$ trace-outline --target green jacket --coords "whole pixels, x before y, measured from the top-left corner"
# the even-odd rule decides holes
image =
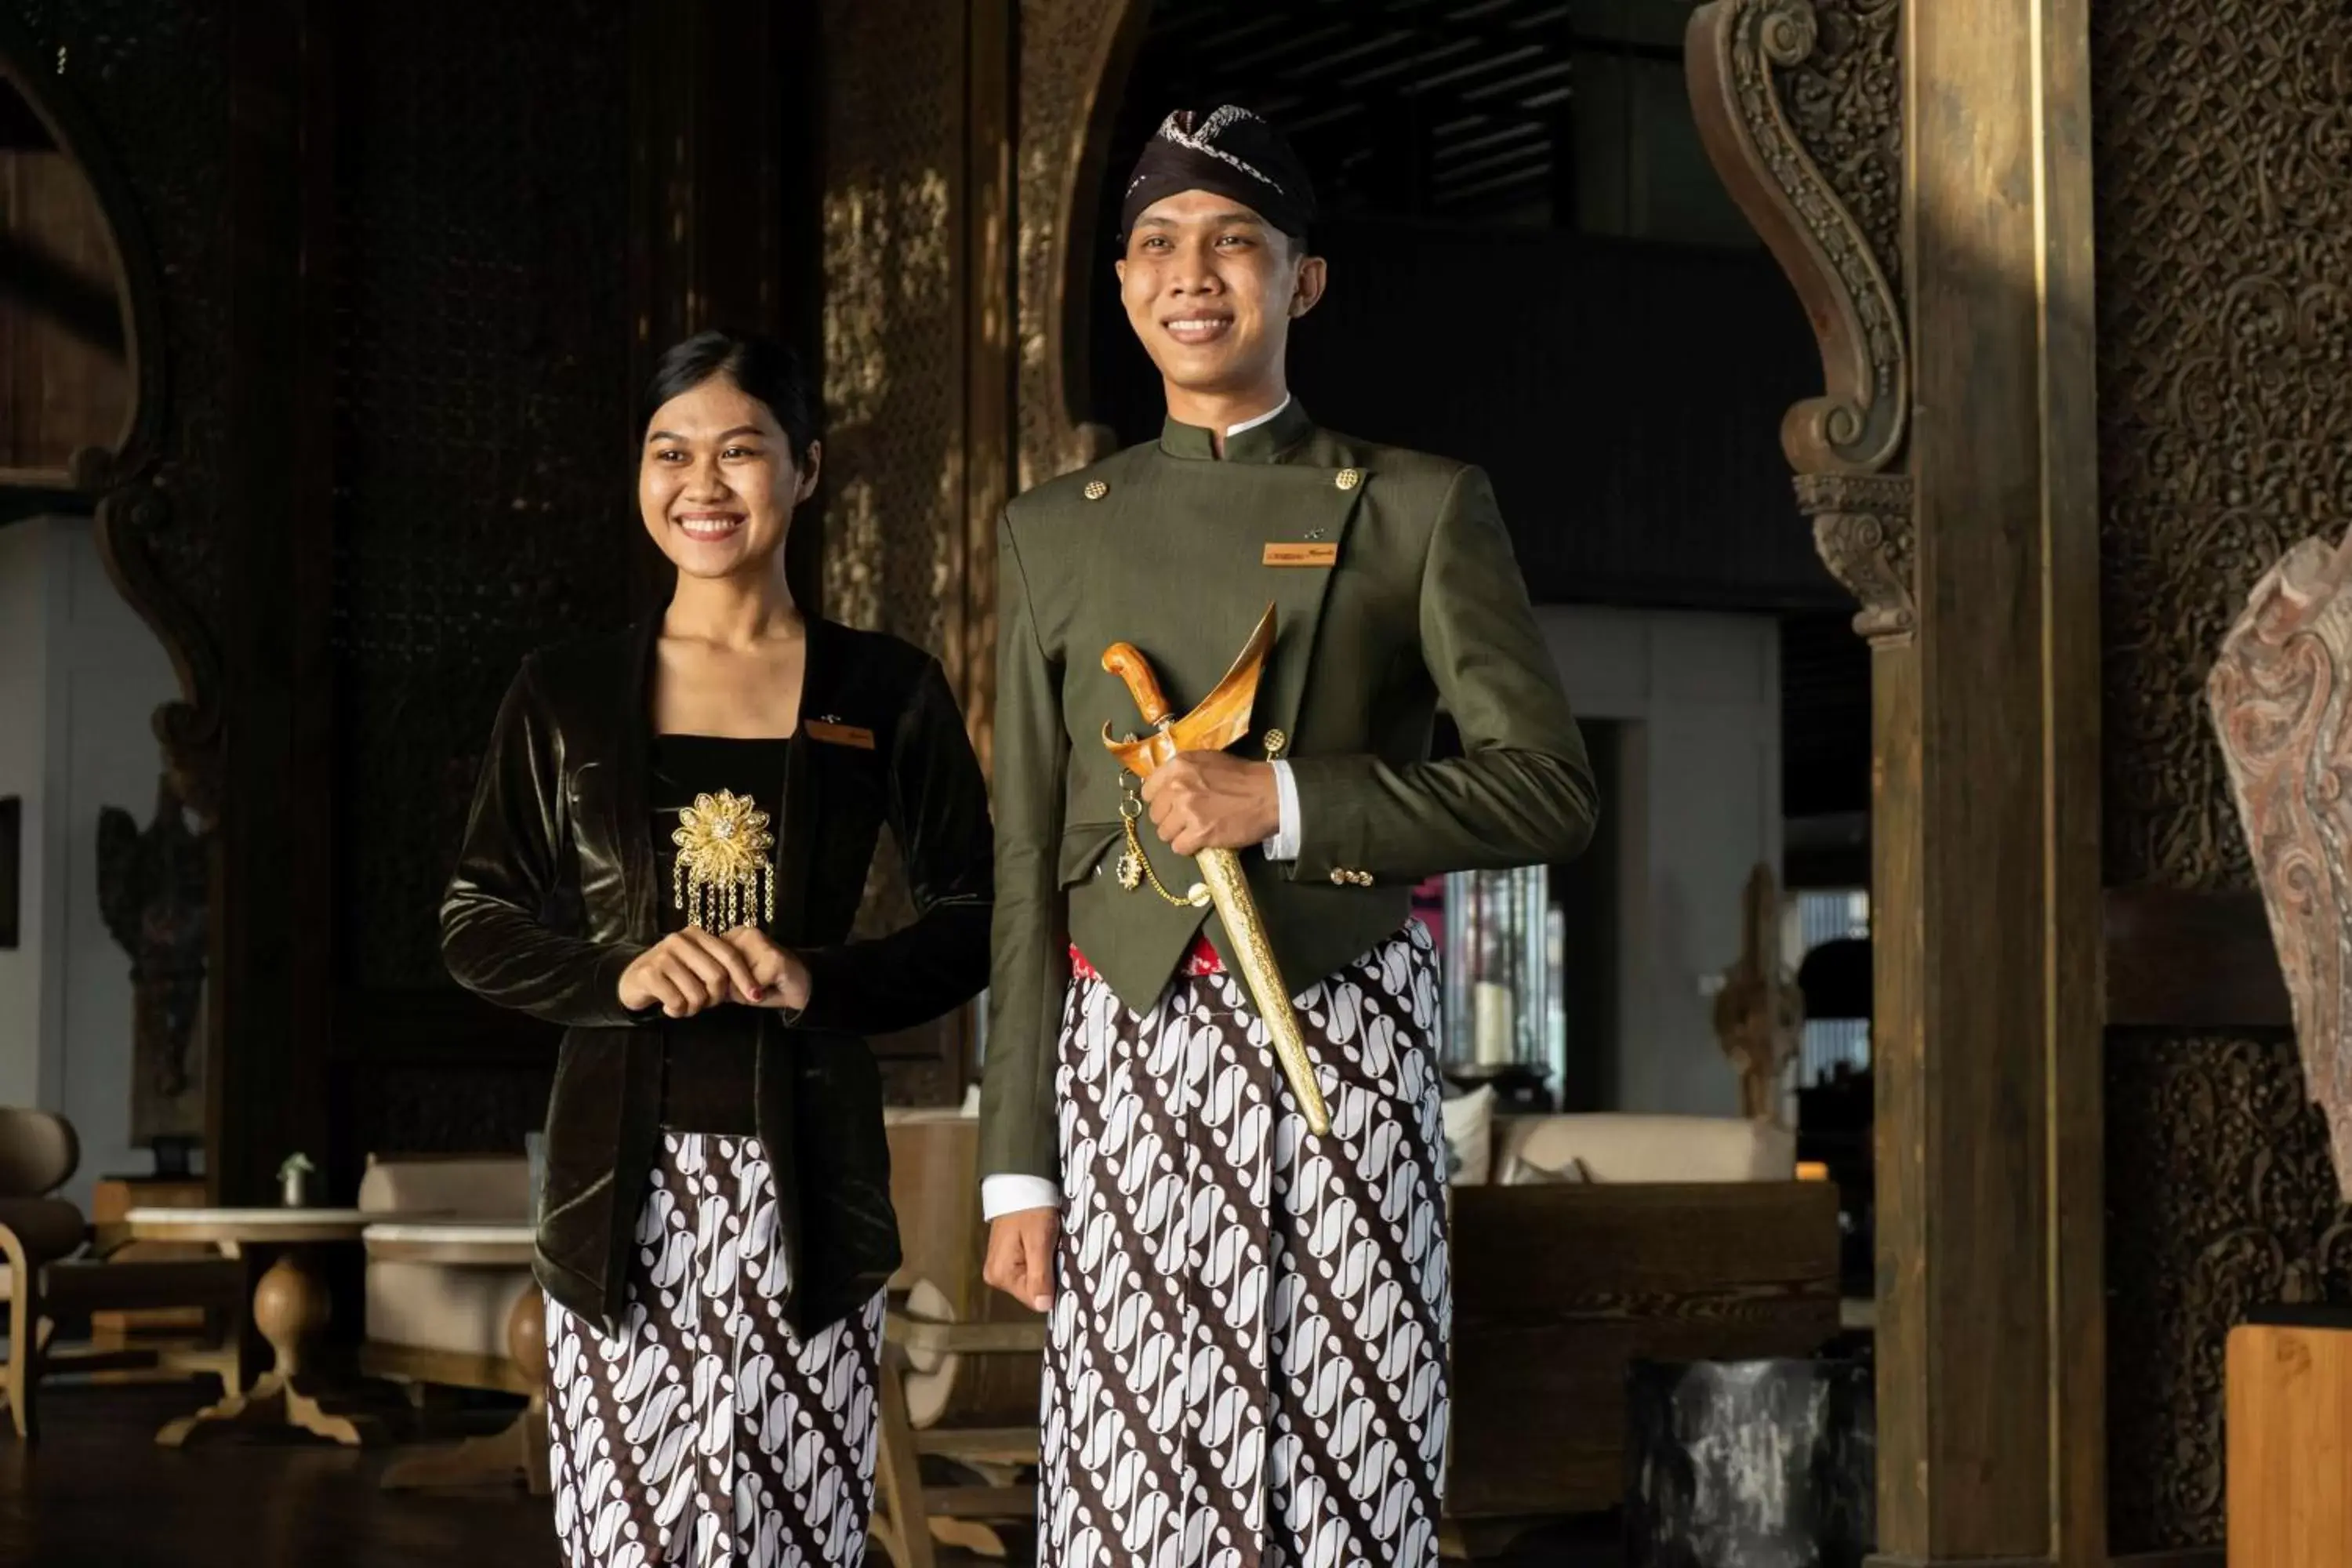
[[[1219,461],[1206,430],[1170,421],[1160,438],[1032,489],[1008,507],[999,532],[1000,601],[993,776],[996,889],[980,1171],[1058,1177],[1054,1086],[1072,943],[1132,1010],[1153,1006],[1202,925],[1231,966],[1227,937],[1215,916],[1118,886],[1121,778],[1101,738],[1144,728],[1123,683],[1099,667],[1106,647],[1127,640],[1149,658],[1179,714],[1199,701],[1229,668],[1270,601],[1277,606],[1277,637],[1258,692],[1245,754],[1260,757],[1279,731],[1297,788],[1300,854],[1286,864],[1246,850],[1242,858],[1286,984],[1301,994],[1391,936],[1409,916],[1411,889],[1437,872],[1559,862],[1588,842],[1597,803],[1585,750],[1537,625],[1486,477],[1474,467],[1319,430],[1295,401],[1273,420],[1230,438]],[[1155,868],[1179,892],[1196,879],[1195,868],[1166,849],[1146,815],[1138,827]],[[1441,703],[1459,727],[1464,756],[1430,761],[1433,718]],[[1287,553],[1310,564],[1269,565],[1269,553]]]

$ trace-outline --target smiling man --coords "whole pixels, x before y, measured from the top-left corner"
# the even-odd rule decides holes
[[[1171,116],[1144,151],[1125,191],[1118,278],[1128,320],[1163,378],[1168,414],[1161,437],[1020,497],[1001,529],[995,777],[998,892],[982,1135],[990,1282],[1050,1314],[1038,1559],[1045,1567],[1434,1564],[1449,1415],[1445,1353],[1450,1315],[1434,952],[1408,910],[1412,886],[1438,871],[1559,862],[1584,846],[1596,807],[1583,746],[1536,625],[1487,479],[1472,467],[1322,431],[1286,390],[1288,330],[1322,298],[1328,268],[1307,245],[1315,203],[1305,171],[1272,126],[1230,107]],[[1279,629],[1242,746],[1178,757],[1133,790],[1102,740],[1144,727],[1125,686],[1100,665],[1112,643],[1133,643],[1181,713],[1213,689],[1271,602]],[[1206,847],[1238,849],[1273,952],[1293,992],[1331,1125],[1313,1134],[1268,1045],[1221,921],[1189,895]],[[1430,759],[1437,708],[1459,727],[1464,755]]]

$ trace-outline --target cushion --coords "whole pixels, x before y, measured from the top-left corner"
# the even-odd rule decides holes
[[[1508,1185],[1584,1184],[1592,1180],[1582,1160],[1571,1156],[1563,1166],[1555,1168],[1532,1163],[1522,1155],[1515,1153],[1497,1178],[1498,1184]]]
[[[369,1339],[387,1343],[505,1360],[509,1354],[507,1334],[509,1317],[518,1299],[535,1286],[529,1268],[514,1266],[474,1267],[433,1263],[370,1260],[365,1270],[366,1325]]]
[[[1495,1128],[1495,1168],[1510,1169],[1514,1159],[1545,1170],[1561,1171],[1571,1158],[1581,1162],[1589,1180],[1598,1183],[1712,1183],[1790,1180],[1794,1170],[1794,1133],[1788,1129],[1741,1118],[1600,1113],[1505,1118]]]
[[[360,1185],[357,1208],[369,1213],[431,1214],[447,1217],[528,1222],[530,1211],[530,1168],[524,1154],[475,1155],[454,1157],[398,1157],[373,1158]]]
[[[0,1198],[0,1224],[13,1231],[23,1244],[32,1261],[38,1264],[62,1258],[78,1250],[88,1236],[82,1213],[72,1204],[60,1199],[32,1197]]]
[[[1488,1184],[1494,1166],[1492,1154],[1495,1096],[1491,1087],[1483,1087],[1445,1100],[1443,1106],[1444,1133],[1449,1158],[1448,1182],[1451,1186]]]

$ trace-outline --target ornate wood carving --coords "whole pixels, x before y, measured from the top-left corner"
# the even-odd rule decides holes
[[[111,805],[101,808],[98,823],[98,876],[101,914],[110,935],[130,958],[133,995],[131,1140],[142,1147],[168,1138],[197,1144],[204,1135],[205,1043],[202,1030],[209,926],[209,835],[191,830],[168,773],[159,786],[152,817],[142,830],[130,812]]]
[[[2352,596],[2340,592],[2352,563],[2352,535],[2333,549],[2318,538],[2301,542],[2254,585],[2245,610],[2224,641],[2207,686],[2212,713],[2293,1005],[2306,1092],[2327,1115],[2339,1194],[2352,1201],[2352,1043],[2345,1037],[2352,1015],[2346,948],[2352,940],[2352,713],[2347,713],[2347,677],[2352,674]]]
[[[824,14],[826,62],[824,211],[824,399],[828,420],[825,597],[828,615],[853,625],[885,629],[933,650],[942,647],[950,545],[961,526],[962,439],[962,327],[953,287],[962,257],[958,203],[962,170],[964,32],[957,10],[914,0],[835,0]]]
[[[1885,268],[1899,185],[1885,182],[1874,158],[1853,152],[1881,148],[1852,99],[1891,79],[1891,48],[1898,8],[1894,0],[1818,7],[1809,0],[1717,0],[1694,13],[1686,43],[1690,87],[1703,141],[1728,190],[1778,258],[1806,306],[1821,342],[1827,391],[1790,409],[1782,428],[1783,447],[1799,473],[1871,473],[1885,468],[1900,448],[1908,417],[1908,372],[1900,307]],[[1828,153],[1845,154],[1849,174],[1874,176],[1856,193],[1869,197],[1870,228],[1824,174],[1784,97],[1795,81],[1808,122]],[[1868,57],[1874,47],[1886,49],[1887,69],[1874,72]],[[1816,58],[1826,41],[1835,47],[1828,58]]]
[[[108,5],[54,5],[22,0],[14,16],[0,12],[0,77],[23,98],[87,177],[108,229],[132,394],[124,428],[112,446],[77,452],[69,468],[72,489],[91,500],[101,557],[118,590],[154,631],[174,664],[183,697],[159,709],[153,721],[173,790],[207,826],[218,818],[219,665],[204,612],[216,593],[206,501],[211,476],[188,425],[189,405],[173,411],[165,395],[173,365],[217,363],[218,303],[183,297],[207,275],[198,235],[217,217],[198,207],[217,186],[225,144],[225,107],[217,82],[158,82],[159,73],[211,70],[194,62],[216,58],[223,46],[219,20],[203,6],[172,7],[119,0]],[[158,216],[163,239],[188,247],[169,302],[144,216]],[[209,107],[223,110],[221,133],[208,138],[195,130]],[[85,82],[98,98],[85,102]]]
[[[1909,399],[1908,354],[1898,293],[1901,120],[1896,53],[1898,0],[1714,0],[1693,13],[1685,47],[1690,91],[1703,142],[1726,187],[1771,249],[1802,300],[1820,342],[1826,391],[1791,406],[1780,434],[1822,560],[1862,605],[1854,627],[1875,646],[1907,643],[1915,629],[1909,485],[1893,467],[1906,437]]]
[[[2183,8],[2155,0],[2105,0],[2090,7],[2096,212],[2105,709],[2104,843],[2107,882],[2202,889],[2253,888],[2259,850],[2242,826],[2209,704],[2208,674],[2252,585],[2300,540],[2344,527],[2352,436],[2352,321],[2341,279],[2352,271],[2352,183],[2347,181],[2344,58],[2352,56],[2352,16],[2326,0],[2230,0]],[[2112,1542],[2118,1553],[2221,1542],[2221,1379],[2225,1339],[2242,1305],[2263,1300],[2352,1300],[2341,1190],[2294,1049],[2283,1037],[2252,1037],[2242,1021],[2232,1032],[2147,1041],[2111,1037],[2108,1049],[2111,1362],[2134,1373],[2112,1381]]]
[[[1779,1125],[1785,1124],[1790,1070],[1800,1048],[1806,1002],[1794,973],[1781,960],[1780,889],[1770,864],[1760,862],[1754,867],[1742,893],[1742,941],[1740,955],[1722,974],[1724,984],[1713,1001],[1712,1024],[1719,1045],[1739,1079],[1741,1116]]]
[[[334,317],[334,616],[337,905],[356,913],[337,954],[338,979],[366,993],[446,989],[436,913],[498,702],[526,651],[628,620],[639,537],[630,483],[631,315],[623,235],[630,208],[626,17],[595,0],[537,0],[474,18],[454,52],[424,12],[358,8],[342,14],[331,282]],[[567,40],[559,52],[543,47],[551,27]]]
[[[1019,97],[1021,110],[1017,159],[1018,487],[1024,489],[1107,454],[1115,438],[1106,427],[1077,419],[1085,396],[1090,289],[1108,275],[1111,258],[1096,231],[1095,217],[1111,126],[1149,16],[1149,0],[1021,0]]]
[[[1823,562],[1862,606],[1853,622],[1855,632],[1877,647],[1909,643],[1916,631],[1912,491],[1908,476],[1896,474],[1866,475],[1800,473],[1795,481],[1800,508],[1812,521],[1816,547]]]
[[[2224,1361],[2228,1331],[2256,1304],[2352,1300],[2352,1226],[2337,1199],[2324,1118],[2304,1097],[2293,1044],[2283,1033],[2263,1040],[2219,1036],[2111,1037],[2107,1048],[2105,1134],[2113,1198],[2109,1219],[2109,1363],[2130,1373],[2110,1380],[2110,1535],[2116,1554],[2220,1542],[2224,1539]]]

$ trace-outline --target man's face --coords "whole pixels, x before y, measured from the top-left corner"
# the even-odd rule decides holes
[[[1313,306],[1324,289],[1324,261],[1300,254],[1299,247],[1247,207],[1225,196],[1197,190],[1172,195],[1149,206],[1134,224],[1117,269],[1129,322],[1165,379],[1172,385],[1197,394],[1241,394],[1280,382],[1289,321]]]

